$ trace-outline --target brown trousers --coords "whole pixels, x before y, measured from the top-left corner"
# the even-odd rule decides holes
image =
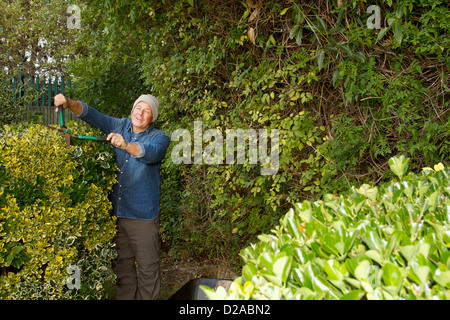
[[[153,220],[140,220],[121,218],[117,218],[117,233],[114,239],[118,256],[112,262],[112,267],[116,277],[116,287],[117,291],[116,296],[118,300],[157,300],[160,291],[159,238],[159,217]]]

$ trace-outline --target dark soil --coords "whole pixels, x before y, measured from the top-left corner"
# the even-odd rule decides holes
[[[233,280],[239,276],[238,271],[234,270],[224,261],[195,260],[188,256],[175,255],[170,252],[161,252],[161,283],[160,300],[167,300],[188,282],[193,279],[200,278],[227,279]]]

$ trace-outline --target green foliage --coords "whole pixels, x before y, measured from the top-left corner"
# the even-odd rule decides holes
[[[25,75],[29,75],[49,73],[65,73],[64,64],[68,54],[74,54],[73,39],[79,34],[78,29],[67,28],[67,21],[71,14],[66,12],[70,5],[80,5],[79,1],[58,0],[42,1],[1,0],[0,5],[2,9],[0,16],[0,37],[1,41],[0,52],[1,72],[7,72],[11,78],[15,72],[20,72]]]
[[[115,254],[112,244],[112,238],[115,233],[115,218],[110,216],[111,204],[108,197],[115,182],[116,168],[113,157],[113,150],[109,145],[92,142],[73,141],[70,147],[66,148],[63,136],[42,126],[25,124],[18,126],[2,126],[0,133],[0,299],[97,299],[105,297],[104,284],[115,279],[108,264]],[[81,271],[81,289],[70,289],[67,285],[70,275],[66,269],[70,266],[77,266]],[[95,134],[92,130],[76,124],[68,124],[71,130],[80,134]]]
[[[5,124],[18,123],[24,119],[29,111],[26,107],[30,104],[30,102],[37,98],[39,93],[23,84],[14,84],[8,74],[2,70],[0,73],[0,83],[2,84],[0,87],[0,125]]]
[[[159,97],[161,104],[160,116],[156,124],[169,134],[180,127],[192,131],[194,121],[202,121],[204,129],[221,129],[280,129],[280,169],[275,176],[260,176],[260,165],[238,164],[209,165],[205,164],[175,165],[168,158],[163,165],[161,223],[167,244],[178,245],[180,249],[213,256],[231,255],[261,232],[267,232],[285,211],[297,202],[346,189],[351,185],[384,180],[392,177],[387,160],[397,153],[416,160],[409,167],[414,170],[430,163],[438,163],[450,156],[448,109],[450,59],[448,41],[450,14],[448,7],[441,0],[375,1],[381,12],[381,29],[368,29],[366,22],[370,15],[366,11],[368,2],[346,1],[339,7],[333,2],[275,0],[266,2],[202,1],[167,0],[162,1],[89,1],[89,11],[83,16],[88,26],[76,41],[80,54],[72,56],[70,64],[76,77],[91,100],[102,107],[111,106],[109,114],[122,112],[119,105],[130,105],[141,87]],[[110,94],[113,80],[125,88],[115,96]]]
[[[450,296],[450,217],[448,212],[450,191],[449,171],[440,163],[433,168],[426,168],[419,174],[405,174],[403,170],[395,172],[402,177],[377,186],[365,184],[358,188],[353,186],[348,192],[338,195],[326,195],[320,200],[299,202],[280,219],[280,223],[271,233],[258,236],[259,242],[243,249],[240,254],[245,263],[241,276],[233,282],[227,295],[223,289],[215,291],[209,288],[203,288],[211,299],[340,299],[344,300],[367,299],[405,299],[409,300],[424,299],[437,299],[448,300]],[[407,160],[394,157],[391,164],[405,164]]]
[[[136,98],[141,94],[146,92],[140,79],[140,73],[135,63],[99,58],[96,54],[92,54],[87,58],[71,64],[71,71],[76,74],[82,76],[75,76],[74,81],[78,84],[76,91],[77,99],[85,102],[90,105],[94,106],[100,111],[115,117],[126,117],[130,115],[132,106]]]
[[[327,155],[343,171],[354,171],[355,166],[362,174],[377,178],[374,174],[381,175],[386,168],[387,159],[394,154],[402,153],[415,159],[414,169],[420,168],[425,163],[438,162],[445,158],[448,151],[446,130],[448,119],[441,116],[447,106],[449,55],[448,38],[449,26],[446,22],[450,16],[450,10],[440,1],[378,1],[381,13],[381,30],[368,29],[363,18],[369,17],[350,10],[349,5],[339,9],[339,15],[347,18],[348,26],[343,32],[327,39],[330,44],[324,48],[326,58],[323,66],[333,72],[332,82],[334,87],[340,91],[341,108],[332,112],[340,115],[332,120],[333,124],[331,132],[334,139],[330,139],[326,144]],[[345,35],[345,42],[339,40],[341,35]],[[432,83],[431,78],[441,79]],[[359,57],[355,56],[359,51]]]

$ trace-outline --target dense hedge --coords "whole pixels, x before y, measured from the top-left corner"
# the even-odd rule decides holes
[[[113,150],[109,145],[92,142],[80,142],[72,140],[71,146],[66,148],[63,136],[42,126],[25,124],[18,126],[2,126],[0,130],[0,299],[74,299],[83,298],[96,299],[105,297],[104,285],[115,278],[110,269],[110,259],[116,255],[111,243],[115,232],[115,220],[110,214],[111,204],[108,198],[115,180],[115,166],[113,158]],[[79,125],[74,124],[68,127],[76,133],[93,134],[91,130]]]
[[[50,41],[45,48],[32,48],[36,34],[13,50],[7,46],[1,58],[10,64],[22,60],[24,52],[31,52],[30,61],[21,66],[44,66],[37,57],[53,56],[52,49],[57,42],[61,65],[54,65],[71,75],[77,86],[76,96],[106,114],[127,117],[137,95],[150,92],[160,99],[161,110],[155,126],[171,135],[176,129],[187,129],[192,134],[195,121],[202,121],[203,130],[218,129],[224,134],[229,129],[279,130],[279,170],[274,176],[261,176],[259,164],[175,164],[167,157],[162,166],[163,179],[161,209],[161,222],[164,244],[197,254],[219,257],[230,252],[229,258],[258,234],[268,231],[288,209],[297,202],[346,189],[351,185],[389,180],[392,176],[388,168],[389,157],[402,154],[415,160],[410,165],[416,170],[429,163],[444,162],[449,157],[450,57],[450,10],[445,0],[378,0],[314,1],[270,0],[266,1],[204,0],[77,0],[82,20],[80,30],[59,30],[67,16],[60,16],[64,1],[60,0],[61,5],[50,6],[36,2],[25,20],[21,14],[22,4],[16,3],[7,9],[10,14],[4,39],[21,39],[26,30],[42,30]],[[4,107],[0,112],[0,122],[19,121],[23,112],[7,99],[10,93],[0,88],[0,94]],[[43,26],[39,17],[57,16],[52,25],[58,29]],[[7,81],[10,77],[4,71],[0,80]],[[22,104],[33,98],[30,92]],[[205,138],[204,147],[211,143]]]
[[[416,174],[406,174],[408,160],[403,157],[394,157],[389,162],[392,171],[400,177],[378,186],[364,184],[339,195],[331,194],[312,202],[306,201],[299,203],[280,219],[280,224],[269,234],[259,235],[259,241],[241,251],[241,256],[245,262],[241,277],[234,281],[228,294],[222,288],[216,292],[204,288],[210,298],[217,299],[418,299],[450,299],[450,186],[449,171],[440,164]]]
[[[279,170],[275,176],[261,176],[259,164],[174,164],[167,158],[162,168],[164,177],[161,207],[164,242],[185,250],[214,257],[231,256],[259,233],[268,232],[283,214],[297,202],[345,189],[352,185],[391,179],[387,161],[399,153],[414,159],[413,168],[417,170],[426,164],[444,162],[449,156],[449,55],[450,9],[442,0],[304,1],[277,0],[263,1],[168,0],[164,1],[96,1],[87,1],[83,15],[83,31],[76,40],[77,52],[90,52],[72,57],[68,64],[80,89],[78,95],[110,114],[115,111],[128,115],[128,109],[107,110],[116,104],[131,106],[133,101],[127,81],[132,81],[134,87],[151,92],[160,98],[161,112],[156,125],[171,135],[174,130],[182,128],[193,132],[193,121],[202,121],[204,131],[217,128],[224,134],[227,129],[278,129],[280,134]],[[370,29],[367,24],[373,13],[366,10],[372,5],[379,7],[380,29]],[[102,82],[99,78],[121,83],[112,97],[110,81]]]

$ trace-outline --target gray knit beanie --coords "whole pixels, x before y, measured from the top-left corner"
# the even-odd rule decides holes
[[[134,107],[135,107],[137,103],[141,102],[141,101],[146,103],[151,107],[153,115],[153,122],[155,122],[158,116],[159,102],[157,98],[155,96],[151,95],[141,95],[134,103],[131,113],[133,113]]]

